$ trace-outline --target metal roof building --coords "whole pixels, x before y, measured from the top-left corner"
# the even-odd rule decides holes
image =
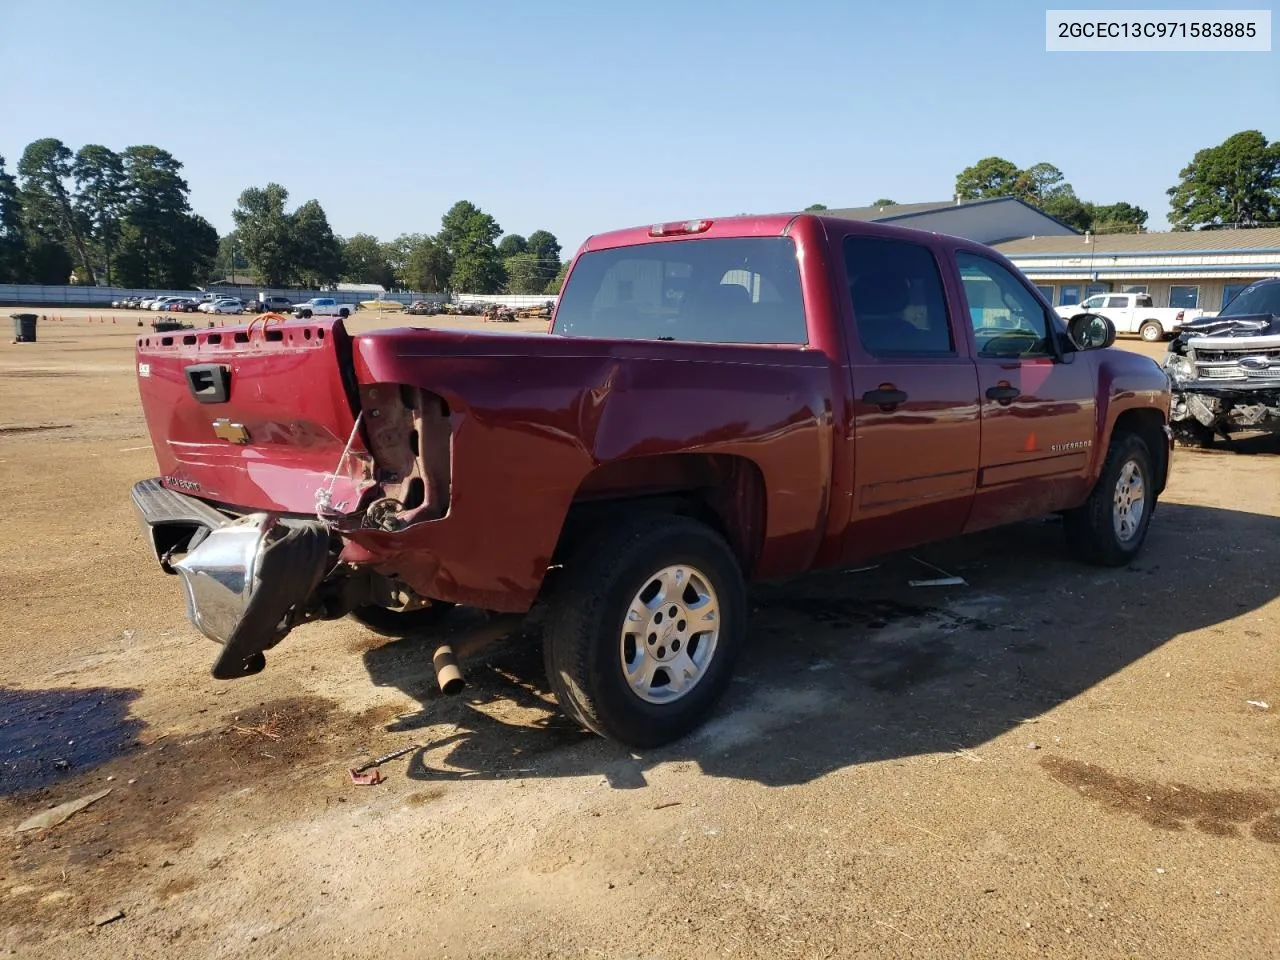
[[[1254,279],[1280,275],[1280,228],[1257,228],[1127,234],[1056,236],[1033,235],[992,245],[1008,257],[1056,304],[1074,304],[1094,294],[1109,291],[1148,293],[1156,306],[1202,309],[1211,312],[1219,310],[1232,296]]]

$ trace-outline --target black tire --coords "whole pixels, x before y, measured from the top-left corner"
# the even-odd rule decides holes
[[[406,612],[395,611],[376,605],[359,606],[350,612],[350,616],[374,632],[387,637],[400,638],[418,635],[432,630],[439,626],[455,605],[444,601],[433,601],[429,606]]]
[[[309,309],[305,309],[300,311],[299,316],[303,319],[311,319],[314,313]]]
[[[1160,322],[1149,320],[1142,323],[1139,330],[1139,336],[1145,342],[1155,343],[1164,339],[1165,332]]]
[[[1157,501],[1151,455],[1146,443],[1136,433],[1118,432],[1112,438],[1098,481],[1083,506],[1064,513],[1064,528],[1069,551],[1078,560],[1100,566],[1119,567],[1130,563],[1141,550]],[[1114,516],[1116,492],[1127,466],[1133,463],[1142,480],[1142,513],[1131,534],[1125,539],[1117,531]]]
[[[344,308],[339,311],[339,316],[344,319],[348,318],[350,315],[350,311]]]
[[[653,514],[635,519],[605,536],[595,536],[568,558],[549,605],[544,632],[544,660],[550,685],[563,712],[591,731],[631,748],[653,748],[680,738],[698,727],[725,691],[746,632],[746,586],[736,556],[721,536],[703,523],[686,517]],[[650,702],[633,691],[624,676],[623,657],[627,644],[638,645],[646,640],[639,632],[624,642],[623,628],[630,603],[667,567],[690,566],[712,591],[719,607],[718,631],[705,664],[687,692],[667,704]],[[686,646],[684,657],[691,660],[707,638],[681,619],[660,641],[677,650],[683,636]],[[653,678],[663,671],[664,681],[649,688],[659,690],[670,682],[670,670],[660,664]],[[654,616],[662,617],[665,601]],[[696,582],[685,580],[686,591]]]

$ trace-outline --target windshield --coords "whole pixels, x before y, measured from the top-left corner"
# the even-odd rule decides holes
[[[806,344],[807,333],[794,240],[784,237],[753,237],[749,238],[710,238],[661,242],[583,253],[575,265],[558,304],[553,332],[565,336],[720,343]]]
[[[1280,283],[1260,283],[1245,288],[1217,315],[1221,317],[1254,316],[1260,315],[1280,316]]]

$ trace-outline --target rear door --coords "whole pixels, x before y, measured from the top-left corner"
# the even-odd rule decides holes
[[[1113,322],[1118,332],[1132,333],[1136,332],[1134,320],[1133,298],[1127,295],[1111,295],[1106,298],[1105,308],[1099,312]]]
[[[977,369],[981,408],[981,455],[973,512],[964,529],[971,531],[1052,512],[1081,499],[1097,435],[1095,391],[1096,373],[1093,354],[1082,352],[1061,353],[1051,320],[1052,311],[1042,303],[1026,280],[995,259],[963,249],[955,252],[955,267],[968,314],[970,343]]]
[[[949,309],[941,268],[933,249],[923,244],[897,238],[852,234],[842,240],[845,288],[843,300],[849,332],[847,337],[854,404],[849,436],[854,440],[856,465],[852,485],[854,502],[842,552],[845,562],[957,534],[962,530],[975,489],[980,441],[977,373],[962,331]]]

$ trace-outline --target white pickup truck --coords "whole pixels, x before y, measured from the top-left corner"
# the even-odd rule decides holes
[[[1066,321],[1081,313],[1101,314],[1112,322],[1118,334],[1137,334],[1146,342],[1157,342],[1173,335],[1179,326],[1201,316],[1203,312],[1199,309],[1167,308],[1155,308],[1150,295],[1134,293],[1106,293],[1092,296],[1079,304],[1055,307],[1056,311]]]
[[[294,305],[293,312],[297,317],[305,319],[315,316],[338,316],[344,318],[348,317],[355,310],[351,304],[339,303],[336,299],[320,297],[311,299]]]

